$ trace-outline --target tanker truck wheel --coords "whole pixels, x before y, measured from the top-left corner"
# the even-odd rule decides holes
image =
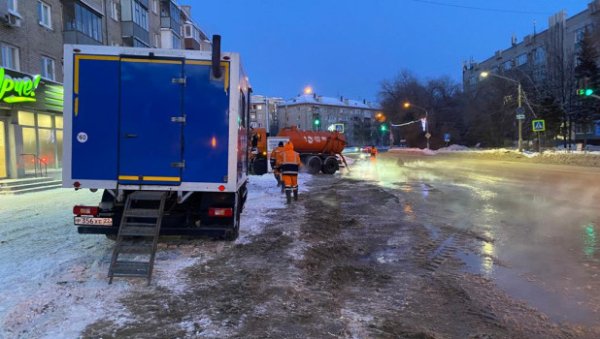
[[[317,174],[320,172],[322,165],[322,159],[317,156],[310,156],[306,161],[306,165],[308,173],[313,174]]]
[[[331,156],[326,158],[323,164],[321,169],[324,174],[333,174],[337,171],[339,170],[339,166],[337,158]]]

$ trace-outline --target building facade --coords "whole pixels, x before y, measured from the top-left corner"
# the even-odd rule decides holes
[[[483,81],[481,72],[489,72],[505,76],[522,82],[523,86],[531,88],[537,92],[545,91],[557,98],[565,111],[572,114],[576,109],[574,104],[576,97],[577,81],[574,74],[581,41],[586,30],[599,32],[600,24],[600,0],[594,0],[588,4],[587,9],[569,18],[563,10],[548,18],[548,29],[525,36],[523,40],[519,42],[515,36],[511,40],[511,46],[507,49],[495,51],[494,55],[481,62],[470,61],[463,66],[463,86],[465,91],[476,91],[479,81]],[[576,133],[576,139],[581,139],[585,136],[591,138],[600,139],[600,127],[576,125],[574,129]]]
[[[375,144],[380,138],[375,121],[375,116],[380,110],[378,106],[365,100],[361,101],[353,100],[342,97],[337,98],[320,96],[315,93],[301,95],[286,101],[278,107],[278,118],[279,128],[295,126],[302,130],[336,130],[344,132],[348,145],[360,145]]]
[[[256,128],[258,127],[267,129],[267,132],[271,135],[275,135],[279,132],[278,107],[286,101],[278,97],[270,97],[259,95],[252,95],[251,98],[250,117],[249,119],[251,127]]]
[[[39,174],[41,170],[58,171],[62,168],[63,108],[63,44],[85,44],[164,48],[180,48],[210,50],[211,44],[206,35],[191,18],[191,7],[181,6],[172,0],[4,0],[0,4],[0,88],[6,87],[0,93],[0,179],[25,177]]]
[[[62,101],[63,94],[61,85],[62,77],[62,39],[61,4],[59,0],[29,1],[0,1],[0,78],[2,90],[0,94],[0,179],[22,177],[35,173],[41,168],[60,168],[62,155]]]

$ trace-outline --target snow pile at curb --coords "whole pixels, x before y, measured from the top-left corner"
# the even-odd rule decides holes
[[[469,148],[461,145],[451,145],[449,146],[435,150],[431,150],[415,148],[392,148],[388,152],[398,153],[418,154],[432,156],[446,154],[448,155],[453,154],[481,159],[509,161],[526,161],[540,163],[570,165],[594,167],[600,167],[600,151],[567,151],[559,149],[544,150],[543,152],[537,152],[527,151],[519,152],[515,149],[508,149],[504,148],[490,149]]]

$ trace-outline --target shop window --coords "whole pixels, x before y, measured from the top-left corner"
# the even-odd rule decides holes
[[[34,173],[36,170],[36,163],[35,158],[31,154],[37,154],[37,139],[36,132],[35,128],[31,127],[23,127],[22,132],[23,154],[22,158],[24,166],[25,174]]]
[[[55,128],[59,129],[63,129],[63,117],[61,116],[55,116]]]
[[[55,149],[56,140],[55,135],[53,130],[49,129],[38,129],[39,141],[39,158],[49,167],[55,167],[55,160],[56,156]]]
[[[38,16],[39,24],[45,27],[52,29],[51,11],[51,7],[49,5],[42,1],[38,1]]]
[[[35,126],[35,117],[34,113],[22,111],[18,111],[18,123],[19,125],[28,126]]]
[[[0,44],[1,54],[1,59],[2,57],[1,63],[2,67],[12,69],[17,71],[20,69],[19,54],[19,49],[14,46],[2,43]]]
[[[52,128],[52,116],[47,114],[38,114],[38,127]]]
[[[57,130],[55,131],[56,135],[57,153],[57,160],[59,167],[62,167],[63,146],[63,131],[61,130]]]
[[[0,120],[0,178],[4,178],[7,177],[6,155],[5,133],[5,125],[4,121]]]

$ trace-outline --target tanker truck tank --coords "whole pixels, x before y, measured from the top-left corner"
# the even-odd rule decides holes
[[[294,146],[294,150],[300,154],[301,161],[309,173],[315,174],[321,171],[325,174],[333,174],[339,169],[338,154],[345,164],[345,160],[341,154],[346,144],[344,135],[338,132],[320,131],[305,131],[297,129],[297,127],[286,127],[279,131],[278,136],[284,137],[288,137]]]

